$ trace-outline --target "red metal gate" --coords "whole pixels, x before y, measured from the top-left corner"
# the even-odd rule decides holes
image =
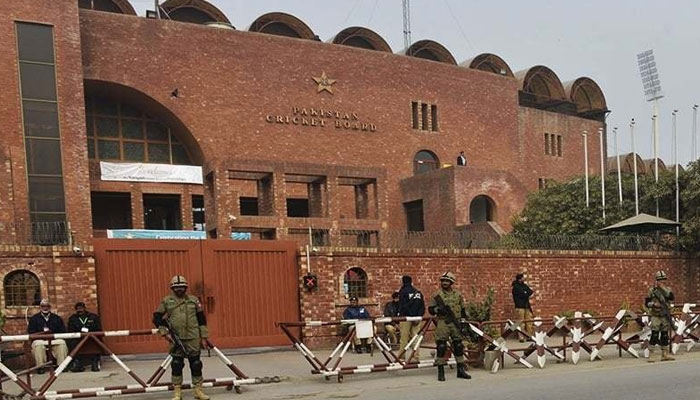
[[[273,326],[276,321],[299,319],[298,269],[296,263],[296,245],[292,242],[269,241],[179,240],[137,240],[97,239],[95,245],[99,308],[104,330],[129,329],[147,329],[152,327],[152,314],[159,302],[169,291],[168,282],[175,273],[185,275],[190,282],[190,293],[199,297],[206,311],[211,335],[222,347],[242,347],[280,345],[286,344],[286,337]],[[152,337],[109,338],[111,348],[117,353],[144,353],[165,351],[165,342]]]

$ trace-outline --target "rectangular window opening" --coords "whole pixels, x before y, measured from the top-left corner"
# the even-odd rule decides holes
[[[423,103],[422,105],[421,103],[421,129],[424,130],[429,130],[428,117],[429,119],[428,108],[428,104]]]
[[[182,225],[180,199],[180,195],[148,194],[143,194],[144,223],[145,229],[160,230],[182,230]]]
[[[419,120],[420,122],[419,115],[419,103],[414,101],[413,103],[412,101],[412,125],[413,129],[420,129]]]
[[[206,231],[205,214],[204,195],[192,195],[192,208],[193,226],[193,230],[198,231]]]
[[[121,229],[132,229],[132,218],[131,197],[130,193],[112,192],[91,192],[92,225],[94,230]]]
[[[546,133],[544,135],[545,154],[546,155],[550,155],[550,134]]]
[[[562,157],[562,137],[561,135],[557,135],[557,155],[560,157]]]
[[[411,202],[404,203],[404,208],[406,216],[407,226],[407,230],[410,232],[424,231],[423,202],[421,198],[420,200],[411,201]]]
[[[438,126],[438,116],[437,105],[431,105],[431,130],[435,132],[439,131]]]

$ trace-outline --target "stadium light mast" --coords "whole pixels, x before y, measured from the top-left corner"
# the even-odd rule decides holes
[[[655,118],[653,122],[653,148],[655,163],[655,168],[658,170],[659,134],[660,136],[659,121],[659,100],[664,97],[661,87],[658,71],[653,52],[653,50],[647,50],[637,55],[637,59],[644,92],[647,102],[652,102],[653,114]],[[658,183],[658,171],[655,175],[656,180]]]
[[[155,9],[156,19],[161,19],[160,7],[159,0],[154,0],[155,5]]]
[[[412,45],[411,38],[411,28],[410,5],[410,0],[403,0],[403,30],[404,44],[404,48],[408,49]]]

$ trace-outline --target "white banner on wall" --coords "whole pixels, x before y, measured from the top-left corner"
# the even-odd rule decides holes
[[[124,163],[100,162],[101,178],[104,181],[148,182],[169,183],[203,184],[202,170],[201,166],[174,165],[166,164]]]

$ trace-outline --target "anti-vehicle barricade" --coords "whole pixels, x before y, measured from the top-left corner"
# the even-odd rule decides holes
[[[382,317],[366,320],[315,321],[299,322],[281,322],[277,324],[311,366],[311,373],[321,375],[327,380],[334,376],[341,383],[344,375],[417,369],[435,367],[435,359],[415,359],[415,355],[422,346],[425,336],[432,324],[436,323],[436,319],[429,317]],[[326,359],[322,360],[318,357],[291,331],[295,328],[306,328],[337,327],[342,325],[348,326],[348,330]],[[418,332],[410,339],[404,348],[399,348],[397,353],[377,333],[376,324],[397,323],[402,322],[412,322],[421,324]],[[352,366],[341,365],[356,336],[361,339],[372,339],[386,362]],[[448,361],[448,365],[453,366],[456,362],[452,356]]]
[[[555,316],[549,321],[537,318],[516,323],[511,319],[482,322],[467,321],[470,329],[479,339],[476,352],[472,349],[469,361],[483,360],[486,350],[494,350],[500,352],[491,372],[495,372],[504,364],[506,356],[527,368],[535,368],[527,359],[534,353],[538,367],[545,368],[548,354],[559,362],[571,361],[574,365],[579,363],[583,352],[587,353],[590,362],[602,358],[600,353],[605,346],[615,346],[621,358],[623,351],[635,358],[649,358],[649,340],[651,335],[650,316],[646,314],[639,314],[623,309],[613,315],[595,316],[576,311],[573,318]],[[341,382],[343,375],[435,367],[433,359],[412,360],[412,355],[421,347],[432,348],[422,343],[430,327],[436,323],[436,319],[429,317],[404,317],[392,318],[384,317],[367,320],[284,322],[277,324],[311,366],[311,373],[321,375],[328,379],[334,376]],[[670,338],[670,349],[675,354],[684,342],[688,352],[700,339],[700,313],[695,304],[683,304],[681,312],[674,314],[674,330]],[[336,326],[347,325],[348,331],[326,359],[322,360],[291,331],[295,328],[315,328]],[[420,330],[398,354],[391,349],[376,332],[373,325],[392,322],[397,323],[403,321],[421,322]],[[359,331],[364,331],[361,338],[372,338],[387,363],[345,366],[341,362]],[[524,339],[523,346],[510,348],[506,342],[507,338]],[[533,322],[535,333],[531,335],[521,328],[522,322]],[[547,340],[561,335],[561,345],[548,344]],[[487,332],[495,330],[501,334],[496,338]],[[451,357],[449,364],[454,365],[455,361]],[[627,332],[629,326],[633,327],[633,332]],[[640,353],[633,345],[639,345]],[[362,327],[367,323],[371,328]]]
[[[168,355],[149,378],[145,380],[128,367],[120,358],[109,349],[103,338],[152,335],[159,334],[157,329],[149,330],[130,330],[95,332],[84,332],[53,334],[9,335],[0,337],[0,342],[24,342],[36,340],[79,340],[77,344],[64,360],[55,369],[51,371],[46,381],[38,388],[33,387],[27,371],[15,373],[0,361],[0,372],[3,376],[3,381],[13,381],[22,391],[18,396],[5,393],[0,386],[0,394],[6,398],[28,396],[32,400],[49,400],[115,396],[163,392],[174,390],[171,382],[159,382],[172,362],[172,356]],[[135,384],[104,387],[95,387],[55,390],[49,390],[65,371],[85,344],[90,341],[97,345],[100,350],[110,358],[136,382]],[[203,388],[221,387],[241,393],[241,386],[254,384],[262,382],[259,378],[250,378],[244,373],[219,349],[210,340],[206,340],[209,347],[214,354],[231,372],[232,376],[204,380]],[[188,383],[182,385],[182,389],[191,389],[192,385]],[[20,380],[20,375],[28,375],[27,381]],[[32,372],[41,367],[34,367],[28,371]],[[278,382],[279,378],[274,376],[273,381]]]

